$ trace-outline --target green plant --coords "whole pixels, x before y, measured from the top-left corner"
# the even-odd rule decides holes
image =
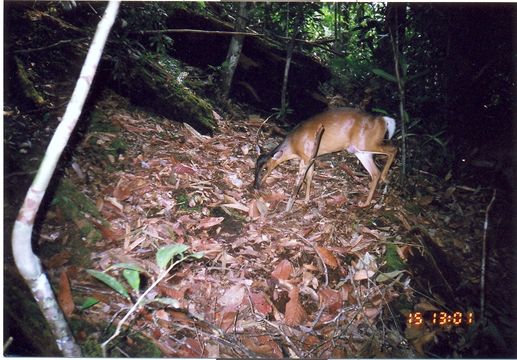
[[[287,103],[285,108],[272,108],[273,113],[274,117],[278,120],[283,119],[287,116],[286,115],[290,114],[294,111],[292,109],[288,107],[288,105]]]
[[[153,302],[157,302],[178,308],[179,304],[176,299],[168,298],[155,298],[151,300],[146,299],[146,295],[164,279],[172,269],[180,263],[190,259],[200,259],[205,255],[202,253],[187,253],[189,246],[182,244],[173,244],[158,250],[156,254],[156,262],[160,270],[155,281],[141,294],[123,318],[119,322],[113,335],[101,345],[104,357],[106,357],[106,346],[116,337],[120,334],[122,326],[136,309],[141,305]],[[131,288],[136,291],[140,290],[140,274],[146,272],[144,269],[137,265],[126,263],[118,263],[108,268],[106,271],[117,269],[123,269],[122,275]],[[118,280],[105,272],[90,269],[86,271],[94,277],[110,287],[125,298],[130,299],[129,293],[126,287]]]

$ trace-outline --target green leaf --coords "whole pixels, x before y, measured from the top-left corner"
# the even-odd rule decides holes
[[[405,272],[406,271],[401,270],[397,270],[387,273],[383,273],[379,274],[376,278],[376,282],[381,282],[379,283],[386,282],[392,280],[398,280],[398,278],[401,274]]]
[[[138,265],[129,263],[118,263],[109,267],[108,270],[117,269],[128,269],[144,273],[146,272],[143,268]]]
[[[431,71],[428,69],[424,71],[417,74],[412,75],[408,77],[407,78],[406,83],[416,79],[425,75],[429,73]]]
[[[403,77],[404,78],[406,78],[407,74],[408,67],[408,63],[406,62],[404,57],[401,56],[400,59],[400,63],[402,71]]]
[[[155,298],[153,299],[149,299],[145,301],[145,304],[151,303],[155,303],[155,302],[170,306],[177,309],[181,307],[179,302],[177,299],[169,298]]]
[[[397,83],[397,81],[396,77],[392,75],[381,69],[377,68],[372,70],[372,71],[374,74],[383,78],[386,80],[391,81]]]
[[[383,115],[388,115],[388,112],[386,110],[379,108],[372,108],[372,112],[379,113]]]
[[[98,303],[99,303],[99,300],[95,298],[91,297],[87,297],[81,306],[79,307],[81,311],[84,310],[85,310],[93,306]]]
[[[136,270],[130,269],[124,269],[123,271],[123,275],[126,280],[133,290],[138,291],[140,287],[140,272]]]
[[[111,276],[102,272],[94,270],[86,270],[89,274],[101,281],[123,296],[129,299],[129,295],[127,291],[123,285],[121,283]]]
[[[161,269],[165,269],[171,259],[175,256],[179,254],[183,254],[188,248],[188,246],[183,244],[176,244],[170,245],[165,247],[158,250],[156,257],[157,264]]]
[[[393,271],[397,271],[401,270],[405,268],[405,263],[401,260],[399,255],[397,251],[397,246],[393,244],[387,244],[386,248],[385,257],[386,265],[386,269],[388,272]]]
[[[196,252],[198,253],[194,253],[190,255],[192,257],[196,259],[200,259],[204,257],[204,252]]]

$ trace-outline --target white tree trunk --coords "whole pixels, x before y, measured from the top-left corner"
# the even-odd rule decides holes
[[[223,95],[226,99],[228,97],[231,87],[235,70],[238,64],[243,45],[244,37],[243,35],[234,35],[231,40],[228,51],[223,71]],[[245,30],[247,22],[247,16],[248,10],[246,1],[240,3],[239,17],[236,25],[235,32],[242,32]]]
[[[108,36],[117,14],[119,5],[119,0],[111,0],[99,24],[66,111],[51,140],[39,169],[28,191],[13,228],[12,241],[12,246],[15,263],[20,273],[26,281],[51,328],[59,348],[66,357],[81,357],[80,347],[75,343],[68,325],[52,291],[49,281],[43,272],[39,258],[33,253],[31,241],[34,222],[39,207],[60,157],[78,120],[91,85]]]

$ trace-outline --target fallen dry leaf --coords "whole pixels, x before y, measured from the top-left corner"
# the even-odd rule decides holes
[[[72,253],[68,250],[64,250],[59,253],[54,255],[49,259],[45,261],[44,261],[46,269],[47,268],[57,268],[62,266],[69,260],[72,255]]]
[[[195,170],[190,167],[180,163],[177,163],[172,169],[174,173],[179,174],[195,174],[196,172]]]
[[[329,314],[335,314],[342,306],[342,300],[341,293],[335,290],[326,287],[319,290],[318,293],[321,305],[327,307]]]
[[[329,206],[341,207],[344,204],[348,201],[348,198],[345,196],[341,194],[337,195],[332,196],[326,200],[326,204]]]
[[[258,293],[251,293],[250,296],[253,305],[256,310],[263,315],[266,315],[271,313],[272,312],[272,308],[271,304],[267,301],[266,295],[262,292]]]
[[[278,264],[271,274],[272,277],[275,278],[279,280],[287,280],[294,270],[290,262],[286,259],[284,259]]]
[[[255,205],[261,216],[265,216],[266,215],[268,211],[268,208],[267,203],[260,199],[257,199],[255,203]]]
[[[428,196],[423,196],[418,199],[418,204],[422,206],[427,206],[432,203],[432,202],[434,199],[434,197],[430,195],[426,195]]]
[[[430,311],[440,311],[440,309],[434,305],[430,303],[425,301],[421,301],[421,302],[415,305],[414,306],[414,310],[417,311],[421,312]]]
[[[237,311],[223,311],[221,312],[216,314],[216,317],[218,321],[219,327],[225,332],[227,332],[234,327],[234,326],[238,313]]]
[[[365,316],[371,320],[375,319],[380,313],[380,309],[376,307],[377,308],[370,307],[366,307],[363,309]]]
[[[184,343],[179,352],[179,356],[181,357],[196,358],[203,357],[203,352],[199,339],[190,338],[186,338],[188,339],[185,339]]]
[[[241,336],[242,342],[247,348],[255,353],[268,357],[273,358],[283,358],[283,354],[281,349],[277,343],[269,336],[265,335],[250,337]]]
[[[357,271],[354,275],[353,278],[355,281],[359,281],[371,278],[373,277],[375,273],[374,271],[362,269],[362,270]]]
[[[231,203],[227,204],[223,204],[220,206],[222,206],[239,210],[245,212],[249,212],[249,208],[246,206],[240,203]]]
[[[239,306],[242,302],[244,298],[245,294],[245,286],[237,284],[226,290],[224,294],[218,301],[219,304],[226,307],[235,307]]]
[[[256,199],[251,199],[248,206],[248,215],[251,217],[249,218],[255,219],[259,217],[260,217],[261,214],[258,208]]]
[[[154,312],[154,315],[157,319],[166,321],[170,321],[170,317],[168,313],[168,312],[162,309],[159,309]]]
[[[326,265],[327,265],[333,269],[336,269],[338,266],[338,262],[336,258],[331,251],[323,247],[317,246],[316,249],[322,258]]]
[[[305,322],[307,318],[307,314],[305,310],[299,301],[299,292],[298,288],[293,288],[289,293],[289,297],[290,299],[286,306],[284,321],[286,325],[292,326],[296,326],[300,325]]]
[[[66,318],[70,318],[75,308],[75,306],[67,273],[66,271],[63,271],[60,276],[59,285],[58,302]]]
[[[208,217],[200,220],[198,225],[197,228],[200,229],[206,229],[214,226],[219,224],[220,223],[224,220],[224,217]]]
[[[412,341],[411,342],[414,347],[416,351],[419,355],[424,356],[425,352],[424,347],[435,339],[435,331],[431,331],[427,330],[423,333],[423,335]]]

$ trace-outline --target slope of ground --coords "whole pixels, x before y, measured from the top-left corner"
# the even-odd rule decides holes
[[[293,162],[274,171],[260,193],[252,189],[257,144],[270,146],[281,141],[264,134],[270,126],[257,116],[242,115],[226,120],[216,114],[222,132],[212,137],[201,136],[189,127],[130,108],[124,99],[107,91],[94,111],[95,121],[73,155],[73,163],[65,172],[65,179],[96,205],[94,210],[83,205],[72,219],[58,198],[52,205],[38,237],[44,263],[59,293],[62,307],[68,308],[80,344],[98,344],[109,337],[114,329],[106,324],[117,324],[144,291],[150,287],[145,306],[139,308],[109,349],[112,356],[157,354],[179,357],[326,357],[369,356],[412,357],[426,354],[451,355],[480,355],[495,345],[502,355],[512,334],[501,328],[486,345],[474,343],[481,334],[477,324],[437,326],[428,320],[420,326],[406,326],[410,312],[472,311],[478,301],[479,265],[483,220],[491,192],[453,185],[428,174],[421,178],[414,196],[409,200],[398,187],[382,186],[371,207],[356,207],[367,191],[368,181],[364,171],[352,155],[336,154],[319,158],[310,203],[304,204],[300,193],[291,213],[283,212],[293,186],[297,165]],[[204,257],[181,262],[156,287],[151,285],[161,272],[156,260],[157,251],[173,244],[186,244],[191,252],[202,252]],[[87,268],[107,272],[129,290],[126,274],[115,264],[131,264],[140,268],[140,283],[127,299],[86,272]],[[155,350],[135,351],[143,337],[155,344]],[[509,315],[500,307],[492,319],[494,324]],[[100,302],[84,310],[77,309],[89,297]],[[394,166],[389,175],[392,184],[398,182],[398,165]],[[508,257],[492,256],[496,267]],[[63,287],[63,278],[70,280],[71,291]],[[497,273],[501,280],[508,281],[509,273]],[[60,197],[79,202],[72,195]]]

